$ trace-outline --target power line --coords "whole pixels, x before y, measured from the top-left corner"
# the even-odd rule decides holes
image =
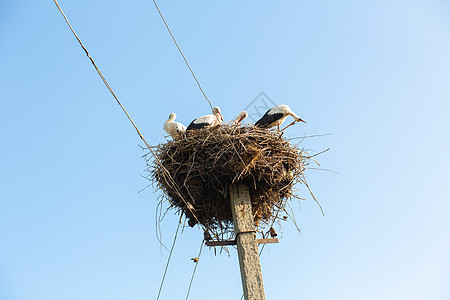
[[[190,282],[187,293],[186,298],[186,300],[188,300],[188,299],[190,292],[193,281],[196,271],[200,258],[204,244],[204,240],[202,240],[202,241],[199,252],[197,257],[198,261],[196,262],[195,263],[194,269],[192,274]]]
[[[54,0],[54,2],[58,8],[60,12],[64,18],[67,24],[80,45],[83,49],[93,65],[106,86],[117,102],[129,120],[131,122],[140,138],[143,140],[147,147],[151,150],[150,146],[149,145],[146,141],[133,121],[128,113],[120,102],[110,86],[104,77],[86,48],[85,47],[75,32],[67,18],[56,0]]]
[[[186,58],[177,42],[168,25],[163,15],[156,2],[156,0],[153,0],[153,2],[161,17],[165,25],[175,44],[183,58],[192,75],[196,82],[204,97],[207,101],[209,104],[211,108],[211,110],[213,109],[212,105],[210,101],[206,95],[199,82],[195,75]]]
[[[335,133],[327,133],[325,134],[320,134],[305,136],[301,137],[297,137],[289,138],[290,140],[299,139],[312,138],[316,137],[320,137],[332,135]]]
[[[90,55],[87,49],[83,44],[75,32],[70,23],[68,19],[65,15],[57,1],[58,0],[53,0],[66,22],[73,34],[84,51],[90,60],[94,67],[106,86],[130,121],[141,139],[145,144],[149,150],[152,154],[157,163],[160,165],[164,172],[163,174],[167,177],[177,193],[198,223],[202,226],[207,230],[213,233],[210,228],[201,224],[199,220],[196,216],[191,207],[184,198],[179,191],[176,184],[173,179],[171,175],[168,171],[163,165],[153,150],[142,135],[132,119],[119,100],[97,66],[93,59]]]
[[[161,162],[155,153],[140,132],[138,128],[118,98],[90,55],[87,49],[83,44],[75,32],[69,21],[62,10],[57,0],[53,0],[65,20],[71,31],[86,54],[97,72],[108,89],[131,123],[141,139],[145,144],[159,165],[162,167],[177,193],[198,223],[206,230],[214,234],[214,233],[209,227],[202,225],[193,211],[179,191],[171,175]],[[181,221],[182,216],[181,214],[173,242],[166,265],[158,293],[157,299],[159,299],[162,288],[176,241]],[[208,102],[212,109],[211,103],[205,94],[182,52],[170,30],[155,1],[154,2],[167,28],[184,59],[188,67],[197,83],[205,98]],[[196,265],[192,276],[187,296],[188,297],[189,293],[195,273],[197,265]],[[201,255],[202,246],[198,255]],[[203,240],[202,245],[203,247]]]
[[[165,268],[160,286],[157,297],[157,300],[159,299],[161,291],[162,291],[163,284],[165,280],[165,278],[168,268],[169,264],[173,251],[176,241],[177,237],[181,222],[181,217],[183,216],[180,216],[180,219],[177,227],[172,245],[167,262]]]

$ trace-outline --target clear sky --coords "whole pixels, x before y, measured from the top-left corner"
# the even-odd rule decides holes
[[[300,236],[290,222],[277,227],[281,242],[263,250],[261,261],[267,299],[371,299],[450,300],[450,133],[450,4],[443,0],[322,1],[160,1],[159,5],[212,103],[219,106],[228,121],[263,91],[277,104],[287,104],[308,123],[288,128],[289,137],[333,133],[329,136],[305,139],[302,145],[314,152],[332,148],[318,158],[324,168],[338,172],[307,170],[308,182],[325,210],[324,217],[302,185],[297,188],[306,201],[291,203],[301,232]],[[140,140],[73,37],[53,1],[0,1],[0,85],[1,89],[0,152],[0,300],[78,300],[155,299],[168,254],[160,248],[155,235],[156,209],[159,193],[151,188],[138,192],[148,185]],[[164,140],[162,126],[171,111],[178,113],[178,120],[187,125],[194,117],[209,113],[207,105],[168,34],[151,1],[59,1],[78,34],[148,141],[154,146]],[[230,247],[230,256],[204,249],[189,299],[239,299],[242,292],[236,250]],[[178,239],[160,299],[184,299],[194,265],[190,258],[196,257],[203,234],[199,228],[186,228]],[[170,213],[161,224],[164,243],[170,245],[178,217]]]

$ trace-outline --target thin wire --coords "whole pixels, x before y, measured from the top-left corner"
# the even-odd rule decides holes
[[[69,21],[62,10],[57,0],[53,0],[62,15],[73,34],[84,51],[90,60],[97,72],[108,89],[115,99],[118,104],[126,115],[129,120],[132,124],[140,138],[145,144],[152,154],[153,156],[167,174],[171,182],[174,186],[178,194],[192,214],[195,219],[200,223],[200,222],[190,207],[180,193],[177,188],[173,179],[167,169],[163,166],[161,162],[145,139],[142,135],[134,122],[128,113],[115,94],[107,81],[95,63],[95,62],[75,32]],[[175,244],[181,222],[181,215],[180,220],[178,224],[173,243],[170,252],[166,265],[164,273],[159,290],[158,294],[157,299],[159,299],[162,288]],[[169,28],[155,2],[154,2],[161,16],[185,61],[200,88],[202,92],[212,109],[212,105],[206,96],[182,52],[171,33]],[[209,227],[200,224],[202,226],[207,230],[215,235]],[[195,268],[194,273],[195,275]]]
[[[180,218],[176,231],[172,245],[167,262],[165,268],[164,272],[160,286],[158,293],[157,300],[159,299],[165,279],[169,264],[173,251],[176,241],[177,237],[181,222],[181,217],[183,216],[180,216]]]
[[[211,233],[214,234],[214,232],[208,227],[201,224],[199,220],[194,213],[191,207],[187,203],[186,201],[179,191],[173,179],[167,169],[163,165],[155,153],[152,148],[147,142],[140,132],[128,113],[120,102],[110,86],[104,77],[87,50],[75,32],[66,16],[65,15],[57,1],[58,0],[53,0],[66,22],[75,37],[95,68],[97,72],[110,92],[112,94],[116,101],[124,112],[129,120],[132,124],[140,138],[145,144],[150,151],[157,162],[165,172],[174,188],[184,203],[198,223]]]
[[[206,95],[199,82],[195,75],[186,58],[177,42],[168,25],[163,15],[156,2],[156,0],[153,0],[153,2],[161,17],[165,25],[175,44],[183,58],[192,75],[196,82],[204,97],[207,101],[212,109],[213,109],[212,105],[210,101]]]
[[[300,137],[289,138],[290,140],[299,139],[312,138],[316,137],[320,137],[332,135],[335,133],[328,133],[326,134],[319,134],[306,136]]]
[[[57,6],[60,12],[61,13],[72,32],[75,37],[83,49],[93,65],[106,86],[128,118],[129,120],[132,124],[137,132],[139,136],[144,142],[149,149],[151,149],[149,145],[141,134],[137,127],[123,106],[120,102],[110,86],[95,63],[93,59],[90,55],[88,51],[83,44],[75,32],[64,13],[56,0],[54,0],[54,2]]]
[[[190,292],[193,281],[196,271],[199,262],[198,260],[195,264],[193,272],[191,278],[187,293],[186,298],[186,300],[188,300],[188,299]],[[200,259],[200,258],[204,244],[204,240],[202,240],[202,241],[199,252],[197,258]]]

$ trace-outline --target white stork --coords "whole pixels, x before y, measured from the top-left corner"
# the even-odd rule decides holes
[[[176,120],[176,115],[175,113],[171,113],[169,116],[169,118],[164,124],[164,130],[169,134],[175,139],[181,134],[179,133],[186,131],[186,126],[178,122],[174,122],[175,118]]]
[[[269,128],[277,126],[279,130],[279,127],[290,114],[294,118],[296,122],[302,122],[307,123],[298,116],[286,105],[277,105],[266,112],[261,119],[258,120],[254,125],[258,127]]]
[[[232,125],[239,125],[241,121],[248,117],[248,115],[247,111],[243,110],[243,111],[239,113],[237,117],[232,121]]]
[[[196,130],[209,127],[213,127],[219,125],[223,122],[223,118],[221,114],[221,111],[219,107],[214,107],[212,112],[214,114],[202,116],[192,121],[189,125],[186,130]]]

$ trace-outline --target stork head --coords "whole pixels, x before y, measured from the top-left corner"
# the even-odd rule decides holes
[[[170,121],[174,121],[176,118],[176,114],[175,113],[171,113],[169,116],[168,120]]]
[[[305,123],[307,122],[303,120],[299,117],[297,118],[296,119],[297,122],[301,122]]]
[[[294,113],[289,106],[285,105],[278,105],[279,109],[284,113],[290,115],[294,118],[296,122],[302,122],[306,123],[306,121],[302,120],[299,116]]]
[[[245,111],[240,112],[235,120],[236,125],[237,124],[240,124],[241,121],[248,117],[248,115],[247,111],[243,110]]]
[[[221,115],[221,111],[219,107],[218,108],[217,106],[213,108],[213,113],[218,119],[218,121],[219,119],[221,124],[223,121],[223,116]]]

